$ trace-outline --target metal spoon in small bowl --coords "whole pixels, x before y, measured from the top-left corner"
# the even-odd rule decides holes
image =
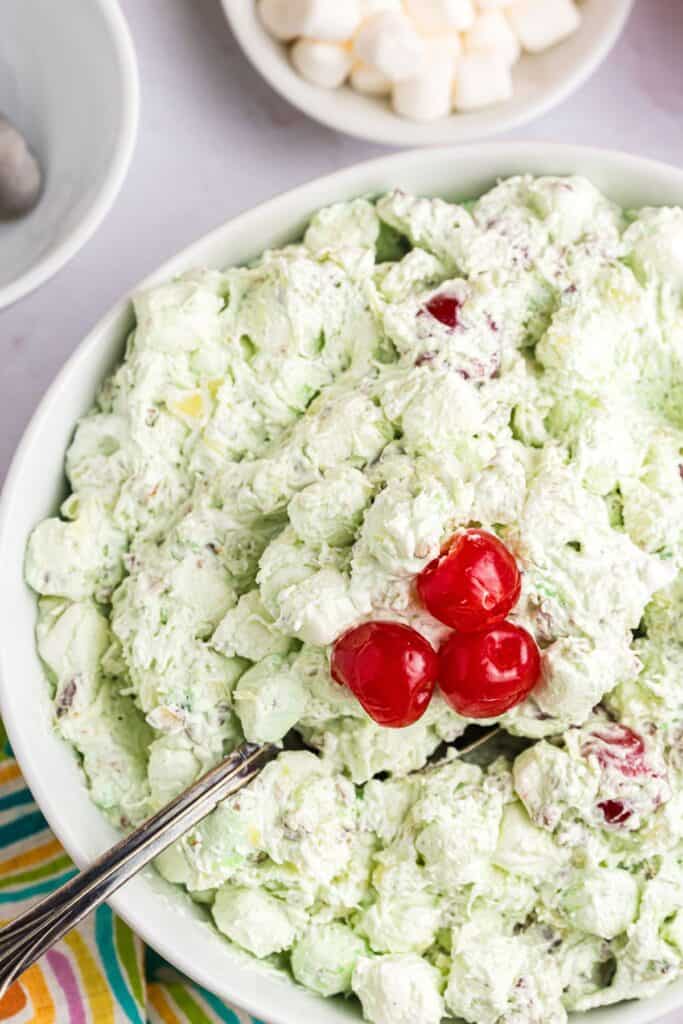
[[[13,220],[23,216],[30,212],[38,202],[42,187],[42,173],[39,163],[29,148],[23,135],[9,120],[0,114],[0,221]]]
[[[48,896],[0,930],[0,1000],[12,982],[69,931],[165,849],[208,815],[220,801],[232,795],[256,778],[263,768],[281,752],[282,747],[275,744],[258,745],[246,742],[139,827],[127,835],[98,859]],[[471,727],[452,745],[459,756],[471,753],[502,731],[497,727],[481,728]],[[301,749],[302,743],[297,734],[285,738],[284,746]]]

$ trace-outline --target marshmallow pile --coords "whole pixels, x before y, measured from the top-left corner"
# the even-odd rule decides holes
[[[290,46],[292,65],[309,82],[331,90],[349,81],[354,90],[374,96],[390,97],[395,112],[415,121],[433,121],[454,111],[473,111],[511,98],[513,91],[511,69],[523,52],[538,53],[556,44],[578,28],[581,16],[573,0],[257,0],[261,18],[269,33]]]

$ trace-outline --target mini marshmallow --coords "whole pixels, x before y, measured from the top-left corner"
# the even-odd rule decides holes
[[[501,11],[491,10],[480,15],[465,37],[464,43],[466,52],[498,55],[511,65],[517,61],[520,55],[520,44],[507,19]]]
[[[357,59],[374,67],[393,82],[414,76],[416,67],[421,64],[424,54],[424,44],[405,14],[389,11],[376,14],[363,22],[354,39],[354,54]]]
[[[385,96],[391,93],[392,81],[371,65],[359,61],[354,64],[351,72],[350,83],[353,88],[359,92],[377,96]]]
[[[294,39],[300,33],[301,25],[301,16],[303,4],[289,3],[285,0],[261,0],[258,6],[259,15],[268,32],[280,40],[287,41]]]
[[[475,0],[477,8],[481,11],[499,10],[509,6],[514,0]]]
[[[260,0],[258,8],[261,19],[268,31],[278,39],[284,41],[289,41],[306,32],[309,6],[308,0]]]
[[[350,40],[361,23],[362,17],[361,4],[359,0],[309,0],[310,12],[310,24],[307,32],[302,34],[319,40],[344,42]]]
[[[402,12],[402,0],[360,0],[361,4],[361,14],[362,20],[371,16],[371,15],[385,11]]]
[[[529,52],[536,53],[554,45],[575,31],[580,23],[580,14],[572,0],[515,0],[506,11],[513,30],[518,37],[523,48]]]
[[[512,81],[510,67],[506,61],[497,55],[475,53],[471,54],[465,53],[457,63],[454,90],[454,105],[456,110],[465,112],[475,110],[510,98],[512,94]]]
[[[301,38],[291,47],[291,59],[294,66],[305,79],[315,85],[329,89],[334,89],[342,85],[351,71],[352,59],[349,50],[339,44],[311,39]]]
[[[425,38],[426,51],[424,63],[428,66],[434,61],[445,60],[449,62],[451,79],[454,75],[457,62],[463,52],[463,44],[461,34],[452,30],[436,36]]]
[[[419,75],[395,83],[392,95],[392,102],[395,111],[402,116],[417,121],[431,121],[447,116],[450,112],[453,75],[453,65],[447,54],[443,53],[435,58],[427,60]]]
[[[289,41],[300,36],[313,38],[323,41],[345,41],[353,35],[361,21],[361,0],[260,0],[259,10],[262,21],[268,30],[280,40]]]
[[[436,34],[451,29],[462,31],[469,29],[475,20],[475,12],[472,0],[404,0],[404,7],[406,12],[413,21],[419,32],[428,35]]]

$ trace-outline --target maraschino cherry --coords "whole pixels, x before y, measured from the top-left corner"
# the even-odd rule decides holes
[[[584,743],[581,751],[584,757],[595,757],[600,768],[604,770],[612,770],[625,777],[634,779],[645,776],[655,779],[661,777],[661,772],[655,770],[648,757],[644,740],[639,734],[626,725],[619,723],[606,722],[593,730]],[[597,805],[608,826],[623,826],[633,816],[633,811],[624,800],[617,797],[603,800]]]
[[[372,621],[348,630],[337,639],[333,647],[331,662],[331,674],[337,682],[347,686],[354,694],[370,717],[384,727],[400,728],[412,724],[422,716],[430,703],[438,673],[439,662],[437,654],[427,640],[409,626],[394,622]]]
[[[455,329],[458,325],[459,319],[459,313],[462,303],[454,296],[443,293],[437,293],[424,305],[424,310],[445,326],[451,329]]]
[[[598,807],[602,813],[606,823],[609,825],[619,826],[626,823],[632,816],[632,811],[620,800],[608,799],[598,803]]]
[[[636,777],[653,773],[647,759],[645,743],[640,735],[627,726],[620,723],[605,723],[605,725],[594,730],[584,744],[581,750],[584,756],[595,756],[601,768],[613,768],[626,777]]]
[[[494,534],[480,529],[470,529],[454,536],[440,555],[426,566],[418,577],[417,587],[422,603],[433,616],[452,628],[465,632],[479,631],[503,620],[518,601],[521,589],[520,573],[513,555]]]
[[[534,639],[521,627],[509,622],[496,623],[477,633],[453,633],[440,652],[440,688],[447,702],[462,716],[475,719],[497,717],[522,701],[536,685],[540,675],[540,655]]]

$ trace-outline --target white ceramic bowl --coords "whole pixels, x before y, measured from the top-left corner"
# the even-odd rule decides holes
[[[131,325],[131,304],[124,299],[94,328],[67,363],[43,399],[19,447],[7,479],[0,508],[0,706],[9,737],[27,781],[54,832],[78,864],[83,865],[113,843],[117,835],[89,799],[72,751],[53,734],[47,685],[34,646],[35,598],[23,581],[23,557],[28,534],[37,522],[55,511],[64,491],[63,458],[77,418],[89,408],[100,382],[122,356],[125,336]],[[163,266],[148,282],[161,280],[195,266],[221,267],[245,261],[268,247],[298,238],[309,215],[321,206],[362,194],[377,193],[398,186],[421,193],[463,198],[479,195],[499,178],[522,172],[587,175],[616,201],[627,206],[647,204],[683,204],[683,170],[622,154],[564,146],[510,143],[409,152],[363,164],[319,180],[264,204],[212,232]],[[326,1002],[237,953],[213,930],[204,911],[149,869],[113,898],[112,905],[151,946],[201,984],[272,1024],[339,1024],[360,1019],[355,1003]],[[683,1004],[683,980],[652,1000],[605,1009],[577,1019],[589,1024],[644,1024]]]
[[[122,183],[132,155],[138,123],[138,79],[135,55],[127,27],[116,0],[71,0],[66,4],[52,0],[4,0],[0,17],[0,110],[23,131],[42,166],[46,183],[39,203],[29,216],[12,223],[0,223],[0,309],[36,288],[65,264],[92,235],[108,211]]]
[[[273,88],[308,115],[337,130],[376,142],[398,146],[413,146],[451,144],[489,137],[532,120],[559,103],[582,84],[604,59],[618,38],[633,4],[633,0],[581,0],[582,25],[576,33],[560,44],[540,55],[525,55],[513,70],[514,96],[508,101],[476,112],[457,114],[429,123],[420,123],[407,120],[394,113],[386,100],[359,94],[347,86],[331,91],[309,84],[292,67],[285,47],[269,35],[258,18],[255,0],[221,0],[234,34],[248,58]]]

